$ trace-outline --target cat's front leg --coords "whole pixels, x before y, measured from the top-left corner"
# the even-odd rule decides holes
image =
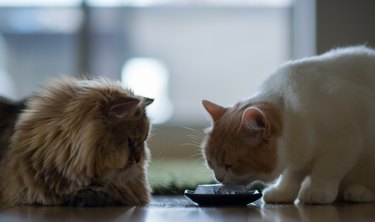
[[[88,188],[83,188],[78,190],[68,197],[65,202],[65,205],[69,206],[80,207],[99,207],[108,206],[121,205],[120,201],[116,200],[105,192],[99,187],[86,187]]]
[[[360,153],[363,148],[363,141],[361,131],[353,127],[341,134],[336,135],[337,139],[332,141],[324,146],[318,147],[312,163],[310,179],[305,181],[302,186],[299,195],[299,199],[302,203],[313,204],[329,204],[335,201],[338,195],[339,186],[343,178],[344,178],[357,162]]]
[[[302,180],[303,180],[304,176],[305,175],[300,172],[286,170],[280,177],[277,183],[274,185],[268,188],[264,191],[264,194],[263,199],[265,203],[293,203],[296,198],[297,198],[298,192],[300,188]]]
[[[335,201],[335,200],[337,196],[339,183],[337,180],[329,180],[313,178],[310,178],[305,181],[304,181],[303,185],[299,194],[299,198],[300,202],[308,204],[329,204]]]
[[[335,201],[337,197],[338,193],[339,185],[342,179],[347,173],[351,167],[352,159],[351,161],[352,156],[348,155],[347,154],[347,158],[343,158],[338,161],[332,161],[335,159],[330,156],[321,157],[314,163],[310,177],[303,182],[299,195],[299,199],[302,203],[313,204],[329,204]]]

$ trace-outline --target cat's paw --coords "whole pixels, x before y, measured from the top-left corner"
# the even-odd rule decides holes
[[[375,201],[375,193],[370,190],[366,188],[361,185],[357,184],[353,184],[345,189],[343,193],[344,199],[345,201],[354,202],[371,202]]]
[[[299,197],[300,202],[307,204],[329,204],[336,200],[337,193],[332,192],[321,188],[312,186],[301,190]]]
[[[277,187],[272,187],[265,190],[263,195],[263,199],[265,203],[293,203],[296,197],[297,196],[295,191],[286,189],[281,189]]]

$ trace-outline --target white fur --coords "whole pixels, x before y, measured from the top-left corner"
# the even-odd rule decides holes
[[[266,190],[264,196],[264,202],[293,202],[296,198],[305,203],[331,203],[340,195],[347,201],[362,202],[368,202],[375,201],[375,50],[362,46],[357,46],[332,50],[322,55],[289,62],[279,68],[262,86],[258,95],[242,102],[267,101],[277,105],[282,110],[283,122],[283,134],[278,141],[278,160],[276,174],[281,176],[276,184]]]

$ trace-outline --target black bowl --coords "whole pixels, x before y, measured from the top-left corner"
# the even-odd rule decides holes
[[[246,193],[236,194],[197,194],[193,192],[195,191],[189,190],[185,190],[184,195],[191,200],[201,206],[233,206],[246,205],[257,200],[262,197],[262,195],[259,191],[255,190],[251,190]]]

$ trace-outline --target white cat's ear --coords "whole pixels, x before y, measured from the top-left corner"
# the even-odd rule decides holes
[[[221,117],[224,113],[225,112],[225,108],[221,106],[207,100],[203,100],[202,103],[203,106],[210,115],[214,121],[215,121]]]
[[[116,99],[110,106],[109,110],[109,114],[114,116],[118,118],[122,118],[124,117],[134,109],[140,102],[140,100],[136,98],[130,97],[123,97]]]
[[[255,107],[250,107],[245,110],[242,115],[241,124],[241,128],[248,132],[248,135],[252,137],[256,137],[259,135],[264,139],[266,139],[268,134],[269,134],[269,124],[266,115],[259,109]]]

